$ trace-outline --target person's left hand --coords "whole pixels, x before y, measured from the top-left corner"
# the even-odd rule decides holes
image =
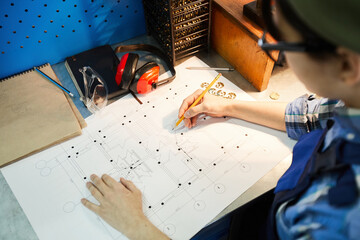
[[[142,195],[139,189],[130,181],[121,178],[119,183],[109,176],[105,174],[100,178],[94,174],[90,177],[92,182],[88,182],[86,185],[89,190],[94,197],[101,205],[97,205],[85,199],[80,200],[84,205],[86,207],[98,215],[113,227],[131,239],[140,239],[143,237],[154,237],[154,239],[159,239],[159,236],[167,239],[166,235],[161,232],[147,219],[143,212],[142,205]]]

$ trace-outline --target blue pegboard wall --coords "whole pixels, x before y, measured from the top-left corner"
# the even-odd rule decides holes
[[[54,64],[65,60],[65,58],[80,52],[105,44],[114,44],[137,36],[146,33],[145,21],[142,0],[0,0],[0,79],[45,63]]]

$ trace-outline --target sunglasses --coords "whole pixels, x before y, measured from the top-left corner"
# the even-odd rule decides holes
[[[81,100],[85,105],[91,113],[95,113],[102,109],[107,105],[108,99],[108,89],[106,84],[99,74],[89,66],[86,66],[78,70],[83,74],[84,87],[85,91],[84,97]]]

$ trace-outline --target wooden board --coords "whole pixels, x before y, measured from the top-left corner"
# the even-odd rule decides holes
[[[248,80],[258,91],[262,91],[266,89],[275,63],[266,55],[257,44],[258,39],[262,37],[263,31],[260,27],[243,16],[242,12],[244,3],[245,4],[251,1],[249,0],[215,0],[213,6],[212,12],[211,35],[211,47],[217,52]],[[271,42],[275,41],[271,38],[267,38]]]

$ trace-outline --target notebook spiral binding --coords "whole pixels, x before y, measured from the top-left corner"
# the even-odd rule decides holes
[[[2,82],[16,77],[21,75],[29,73],[35,70],[33,69],[35,68],[32,68],[24,71],[10,76],[0,79],[0,82]],[[39,66],[36,67],[39,69],[41,69],[51,64],[47,63]]]

